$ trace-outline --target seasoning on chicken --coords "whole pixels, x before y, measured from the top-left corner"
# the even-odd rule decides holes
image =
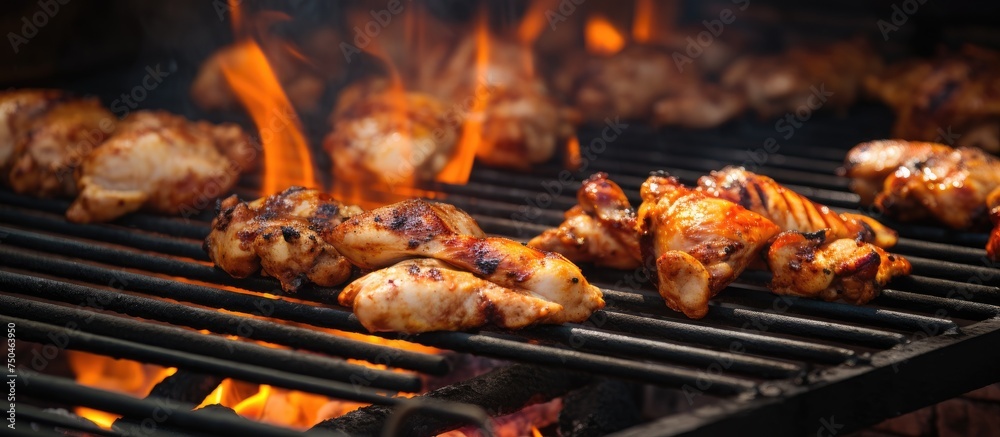
[[[344,180],[381,184],[389,186],[408,180],[430,181],[444,168],[454,151],[461,123],[448,119],[447,109],[444,103],[427,94],[405,91],[395,88],[387,89],[380,82],[375,84],[361,83],[344,91],[331,120],[334,129],[325,137],[323,146],[333,161],[333,173]]]
[[[643,200],[638,216],[641,247],[648,264],[655,264],[658,290],[670,308],[696,319],[704,317],[708,310],[708,300],[736,278],[748,265],[771,237],[780,231],[779,227],[762,216],[728,200],[710,197],[704,193],[684,187],[674,178],[653,174],[644,182],[641,191]]]
[[[795,47],[779,54],[767,56],[750,55],[736,60],[727,69],[722,76],[721,82],[724,86],[744,90],[749,106],[764,118],[770,118],[794,111],[805,105],[814,110],[820,107],[844,111],[855,102],[861,91],[861,84],[864,78],[881,70],[881,60],[864,41],[852,40],[812,47]]]
[[[995,153],[1000,153],[1000,73],[1000,52],[970,45],[931,59],[914,59],[895,64],[886,69],[883,74],[870,76],[864,83],[867,92],[882,101],[897,114],[892,135],[910,140],[937,141],[943,139],[957,146],[980,147]]]
[[[11,118],[17,126],[10,125],[11,133],[18,138],[9,159],[8,182],[15,192],[43,197],[72,196],[78,192],[73,173],[90,153],[104,142],[115,128],[117,118],[101,106],[99,100],[87,98],[44,103],[35,101],[34,105],[23,100],[18,109],[25,111]],[[36,95],[35,98],[52,99],[53,95]],[[39,106],[48,106],[44,111]]]
[[[293,293],[308,281],[326,287],[337,285],[348,279],[352,270],[351,264],[341,256],[330,242],[334,228],[348,218],[363,212],[358,206],[345,205],[318,191],[292,187],[281,193],[248,202],[242,202],[234,195],[221,202],[210,232],[205,241],[204,247],[210,258],[218,267],[235,277],[247,277],[259,271],[280,281],[283,289]]]
[[[604,307],[604,302],[600,290],[589,284],[578,267],[559,254],[540,251],[505,238],[485,237],[468,215],[454,207],[417,200],[410,200],[369,211],[348,220],[334,230],[332,242],[339,252],[354,264],[364,268],[383,268],[410,258],[432,258],[442,261],[502,287],[525,291],[537,297],[562,306],[562,311],[545,316],[545,323],[579,322],[587,319],[593,312]]]
[[[80,193],[67,212],[68,220],[81,223],[109,221],[128,213],[142,209],[169,214],[177,214],[195,211],[201,206],[208,205],[218,196],[229,191],[242,171],[251,166],[256,154],[243,130],[234,124],[213,125],[205,122],[191,122],[182,117],[159,111],[139,111],[132,114],[105,143],[85,157],[77,172],[77,187]]]
[[[563,306],[535,296],[526,291],[503,287],[434,259],[410,259],[370,273],[348,285],[337,298],[341,304],[352,308],[359,321],[371,332],[386,331],[413,333],[443,330],[463,330],[490,324],[507,329],[518,329],[533,324],[548,321],[550,315],[558,315]]]
[[[896,233],[872,218],[856,214],[839,214],[781,185],[771,178],[748,171],[741,167],[730,166],[698,179],[699,190],[711,196],[731,201],[764,216],[784,230],[804,232],[814,232],[827,229],[831,239],[847,238],[870,242],[884,248],[894,246],[898,239]]]
[[[778,295],[789,295],[833,301],[840,300],[857,305],[866,303],[875,297],[878,293],[893,277],[909,274],[911,267],[909,262],[900,256],[889,254],[877,246],[847,238],[837,238],[830,232],[821,230],[813,233],[790,231],[783,232],[774,239],[767,253],[766,259],[773,276],[768,288]]]
[[[24,89],[0,92],[0,168],[5,176],[9,167],[9,162],[22,138],[30,129],[32,122],[43,113],[54,106],[67,100],[69,96],[58,90],[38,89]]]
[[[641,266],[641,256],[636,228],[636,214],[625,194],[617,184],[609,179],[605,173],[597,173],[584,181],[577,194],[578,204],[565,213],[566,220],[557,228],[549,229],[529,241],[528,246],[541,250],[557,252],[576,262],[591,262],[597,265],[621,269],[633,269]]]

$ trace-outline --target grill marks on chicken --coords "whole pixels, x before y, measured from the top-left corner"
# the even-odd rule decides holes
[[[698,179],[699,190],[711,196],[731,201],[764,216],[784,230],[804,232],[814,232],[826,229],[832,239],[846,238],[869,242],[885,248],[895,245],[898,239],[897,234],[871,218],[855,214],[839,214],[779,184],[771,178],[750,172],[740,167],[730,166]]]
[[[879,247],[859,242],[849,238],[833,239],[831,232],[821,230],[813,233],[786,231],[777,236],[768,249],[766,260],[773,275],[769,288],[776,294],[815,298],[827,301],[841,300],[854,304],[863,304],[873,299],[884,286],[895,276],[908,275],[911,269],[910,263],[900,256],[889,254]]]
[[[708,300],[730,283],[745,269],[770,238],[780,231],[779,227],[762,216],[730,201],[710,197],[705,194],[682,186],[675,178],[653,175],[643,185],[641,191],[643,202],[639,210],[639,230],[644,257],[656,266],[659,292],[669,307],[693,318],[703,318],[708,312]]]
[[[557,228],[549,229],[528,242],[528,246],[542,250],[560,253],[575,262],[591,262],[596,265],[622,269],[633,269],[641,266],[641,256],[636,228],[636,213],[630,204],[623,190],[604,173],[597,173],[584,181],[577,194],[578,204],[565,213],[566,220]]]
[[[196,205],[203,205],[232,188],[241,172],[251,165],[255,155],[244,132],[236,124],[214,125],[203,122],[191,122],[182,117],[159,111],[138,111],[123,123],[112,137],[84,158],[78,170],[77,186],[80,194],[66,213],[71,221],[83,223],[112,220],[125,214],[142,209],[169,214],[176,214],[197,210]]]
[[[221,202],[210,233],[205,241],[204,247],[212,261],[219,267],[234,277],[243,278],[260,271],[279,280],[285,292],[294,292],[308,281],[326,287],[338,285],[348,279],[352,270],[351,264],[340,254],[330,242],[335,227],[346,219],[362,212],[358,206],[345,205],[318,191],[292,187],[281,193],[249,202],[242,202],[234,195]]]
[[[553,304],[532,307],[549,309],[534,311],[531,323],[559,323],[583,321],[605,305],[600,290],[589,284],[578,267],[560,255],[530,248],[508,239],[485,236],[469,216],[454,207],[417,200],[410,200],[369,211],[348,220],[333,231],[332,243],[351,262],[364,268],[382,268],[417,258],[431,258],[445,263],[470,275],[447,274],[442,276],[447,284],[435,285],[466,294],[482,293],[492,306],[498,308],[513,300],[515,308],[525,305],[526,296]],[[377,330],[382,322],[362,318],[362,314],[382,314],[377,310],[359,309],[359,305],[378,305],[379,299],[358,300],[357,296],[371,296],[368,288],[377,287],[380,294],[391,293],[403,312],[417,314],[416,320],[432,320],[439,309],[433,308],[437,303],[420,297],[421,293],[398,296],[402,289],[392,284],[406,280],[411,264],[378,273],[373,278],[364,280],[356,291],[339,297],[342,304],[354,307],[362,323],[370,330]],[[449,330],[466,328],[477,322],[482,314],[495,313],[494,317],[501,317],[500,325],[523,326],[525,321],[508,320],[505,312],[470,312],[462,319],[441,319],[429,325],[418,325],[430,330]],[[452,296],[450,302],[465,302],[482,298],[469,296]],[[481,284],[483,280],[490,282],[492,286]]]
[[[859,144],[848,153],[843,173],[855,180],[852,188],[888,215],[902,221],[921,221],[931,219],[954,229],[983,229],[1000,221],[1000,212],[995,208],[1000,202],[1000,160],[977,148],[952,148],[941,144],[888,140]],[[1000,237],[995,228],[987,245],[987,252],[991,259],[997,260]]]

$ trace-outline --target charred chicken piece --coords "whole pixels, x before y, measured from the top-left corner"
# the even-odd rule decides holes
[[[342,94],[337,108],[332,117],[333,131],[325,137],[323,146],[332,159],[334,173],[345,180],[362,181],[390,186],[409,180],[431,181],[446,165],[454,151],[461,121],[449,120],[446,105],[430,95],[393,89],[382,89],[387,85],[360,83]]]
[[[839,214],[781,185],[771,178],[748,171],[741,167],[730,166],[698,179],[699,190],[710,196],[728,200],[764,216],[784,230],[804,232],[814,232],[827,229],[831,239],[847,238],[870,242],[884,248],[894,246],[898,239],[896,233],[871,218],[855,214]]]
[[[1000,261],[1000,187],[993,190],[987,198],[987,206],[989,209],[989,217],[992,223],[993,227],[988,240],[986,248],[988,258],[993,261]]]
[[[368,274],[345,287],[338,297],[341,304],[352,308],[359,321],[371,332],[386,331],[413,333],[443,330],[463,330],[491,324],[507,329],[519,329],[536,323],[545,322],[562,311],[562,306],[537,297],[526,291],[503,287],[438,260],[424,258],[408,260]]]
[[[11,120],[22,128],[27,125],[28,129],[17,137],[16,144],[9,160],[9,183],[15,192],[43,197],[72,196],[78,192],[73,173],[92,151],[98,148],[115,128],[117,118],[101,106],[97,99],[70,99],[56,103],[44,103],[26,104],[24,108],[29,114],[33,108],[38,112],[28,123],[24,123],[25,114],[17,115],[22,120]],[[48,105],[48,110],[39,110],[38,106]],[[47,98],[37,94],[34,98]]]
[[[911,161],[918,161],[923,160],[932,155],[951,152],[951,148],[942,144],[923,142],[914,142],[902,140],[878,140],[859,144],[850,150],[840,171],[841,175],[851,178],[850,188],[861,197],[861,204],[873,204],[875,199],[883,190],[885,180],[901,166]]]
[[[708,310],[708,300],[736,278],[762,249],[766,242],[780,231],[779,227],[761,215],[727,200],[710,197],[704,193],[684,187],[674,178],[652,174],[644,183],[641,190],[643,200],[638,216],[641,247],[648,264],[655,264],[658,290],[670,308],[696,319],[704,317]]]
[[[845,110],[857,99],[864,78],[881,70],[881,61],[864,41],[845,41],[814,47],[797,47],[776,55],[764,56],[748,56],[735,60],[723,74],[721,83],[725,86],[744,90],[749,106],[762,117],[769,118],[793,111],[804,105],[841,110]]]
[[[576,262],[591,262],[597,265],[621,269],[633,269],[641,266],[641,256],[636,228],[636,214],[622,189],[604,173],[597,173],[584,181],[577,194],[578,204],[565,213],[566,220],[557,228],[549,229],[531,240],[527,245],[540,250],[557,252]]]
[[[25,89],[21,90],[14,90],[0,93],[0,168],[6,176],[9,162],[23,136],[28,133],[34,120],[52,107],[68,100],[69,96],[58,90],[36,89]]]
[[[218,196],[230,190],[241,172],[251,166],[256,154],[242,129],[233,124],[215,125],[203,122],[191,122],[182,117],[159,111],[138,111],[119,127],[115,134],[102,145],[84,158],[77,172],[77,187],[80,193],[67,212],[68,220],[82,223],[108,221],[140,209],[170,214],[190,213],[210,204]]]
[[[559,254],[537,250],[505,238],[485,237],[468,215],[453,207],[416,200],[410,200],[369,211],[348,220],[334,230],[333,245],[353,263],[363,268],[381,268],[412,258],[434,258],[466,271],[502,287],[526,291],[535,296],[562,306],[563,310],[545,320],[550,323],[579,322],[587,319],[593,312],[604,307],[604,302],[600,290],[589,284],[578,267]]]
[[[767,252],[766,260],[773,275],[769,288],[777,294],[821,299],[827,301],[841,300],[854,304],[864,304],[874,298],[878,293],[893,277],[909,274],[911,267],[908,261],[897,255],[889,254],[877,246],[847,238],[836,238],[830,233],[822,230],[812,233],[789,231],[783,232],[775,238]]]
[[[351,264],[341,256],[330,242],[334,228],[346,219],[362,212],[359,207],[343,204],[319,191],[293,187],[281,193],[248,202],[242,202],[234,195],[221,202],[210,233],[205,240],[204,247],[210,258],[218,267],[237,278],[247,277],[259,271],[280,281],[285,292],[294,292],[307,282],[327,287],[337,285],[347,280],[351,273]]]

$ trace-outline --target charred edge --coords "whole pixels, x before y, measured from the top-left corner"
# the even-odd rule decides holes
[[[286,242],[291,242],[300,238],[301,236],[299,231],[289,226],[282,226],[281,228],[282,236]]]
[[[760,184],[755,183],[753,185],[758,196],[762,209],[767,210],[768,208],[768,201],[769,199],[767,194]]]

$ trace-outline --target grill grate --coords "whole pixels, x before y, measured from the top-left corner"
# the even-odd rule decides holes
[[[851,429],[1000,379],[1000,350],[994,346],[1000,339],[1000,272],[984,256],[985,234],[888,222],[902,237],[894,250],[912,260],[914,276],[897,281],[871,304],[862,307],[770,295],[762,286],[768,275],[751,271],[715,299],[707,318],[694,322],[668,310],[641,273],[584,269],[593,283],[604,289],[608,307],[583,324],[535,327],[519,331],[443,332],[417,335],[379,334],[386,338],[512,361],[556,367],[670,387],[715,398],[699,415],[677,415],[627,431],[630,435],[735,431],[754,423],[789,435],[815,431],[819,418],[834,414]],[[199,246],[209,227],[207,214],[187,219],[136,214],[109,225],[75,225],[61,218],[69,203],[61,200],[38,200],[0,190],[0,306],[0,319],[18,323],[19,340],[44,342],[48,333],[61,332],[71,336],[70,348],[383,405],[399,403],[387,393],[418,390],[422,375],[442,375],[451,372],[447,358],[333,336],[308,327],[367,333],[349,311],[336,305],[330,290],[310,289],[284,298],[276,282],[265,278],[234,279],[213,267]],[[755,148],[777,133],[756,122],[740,121],[715,132],[651,131],[640,126],[630,127],[591,162],[585,173],[573,175],[575,183],[560,184],[555,166],[519,175],[480,167],[466,186],[437,186],[447,201],[470,212],[488,232],[524,239],[561,222],[562,212],[572,206],[579,181],[593,171],[606,171],[637,201],[637,189],[650,170],[664,169],[690,183],[710,170],[751,161]],[[857,198],[834,173],[848,146],[883,135],[884,119],[863,109],[846,119],[811,119],[757,170],[814,199],[837,208],[858,210]],[[855,400],[877,387],[883,390],[881,408]],[[363,369],[346,358],[389,364],[390,370]],[[228,334],[290,348],[276,349],[228,339]],[[66,382],[40,375],[49,389],[64,388]],[[73,392],[97,406],[101,397],[79,389]],[[580,136],[585,149],[589,139],[600,137],[600,130],[585,130]],[[254,435],[278,435],[285,431],[259,428]],[[933,367],[952,369],[957,375],[941,376]],[[253,193],[253,180],[238,192]],[[66,330],[67,322],[76,322],[80,331]],[[206,427],[204,417],[187,424]],[[362,388],[355,383],[358,374],[365,374]]]

